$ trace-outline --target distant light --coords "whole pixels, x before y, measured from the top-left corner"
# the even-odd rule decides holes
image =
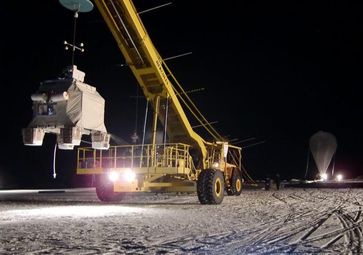
[[[110,181],[115,182],[119,179],[119,175],[120,176],[118,172],[114,171],[110,171],[108,174],[108,177]]]
[[[337,182],[338,181],[342,181],[343,179],[343,178],[342,174],[338,174],[336,177]]]
[[[319,175],[321,176],[321,180],[324,181],[326,181],[328,179],[328,175],[326,173]]]
[[[123,174],[123,179],[128,182],[132,182],[136,179],[136,175],[135,172],[130,169],[126,169],[124,173]]]

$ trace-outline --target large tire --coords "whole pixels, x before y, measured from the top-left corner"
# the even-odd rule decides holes
[[[207,173],[206,175],[207,170],[202,170],[198,177],[197,184],[197,192],[198,198],[201,204],[208,204],[208,200],[205,189],[206,189],[206,179]]]
[[[224,195],[224,178],[223,174],[220,170],[210,169],[206,169],[201,172],[198,178],[197,185],[197,190],[198,198],[201,204],[219,204],[223,201]]]
[[[105,174],[101,174],[103,175],[97,175],[96,178],[96,193],[99,200],[105,202],[120,202],[122,199],[124,195],[125,194],[121,193],[114,192],[113,187],[113,183],[109,180]]]
[[[231,186],[226,190],[228,195],[232,196],[233,195],[238,196],[241,194],[242,190],[242,180],[240,171],[237,169],[235,169],[232,171],[232,175],[230,180],[230,184]]]

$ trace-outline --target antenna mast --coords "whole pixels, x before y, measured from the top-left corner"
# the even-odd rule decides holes
[[[77,50],[84,52],[83,43],[80,43],[78,47],[76,44],[76,27],[78,15],[79,12],[89,12],[93,9],[93,5],[91,1],[89,0],[59,0],[60,4],[67,9],[68,9],[74,12],[73,39],[72,43],[68,43],[67,41],[64,41],[65,49],[68,50],[70,46],[72,50],[72,59],[71,63],[73,67],[74,64],[74,60],[75,52]]]

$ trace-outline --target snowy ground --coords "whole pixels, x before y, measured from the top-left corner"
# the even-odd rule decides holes
[[[245,190],[240,197],[226,197],[221,205],[200,205],[195,195],[138,194],[128,196],[122,204],[103,204],[98,202],[93,189],[67,190],[63,193],[39,193],[33,190],[18,192],[0,191],[0,254],[265,254],[304,253],[357,254],[363,252],[361,207],[363,195],[363,189],[304,189],[288,188],[277,191]]]

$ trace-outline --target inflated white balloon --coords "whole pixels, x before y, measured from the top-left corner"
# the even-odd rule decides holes
[[[328,132],[322,131],[318,131],[318,132],[311,136],[309,142],[310,149],[313,156],[315,162],[319,171],[320,175],[324,174],[327,170],[334,154],[337,148],[337,141],[334,135]]]

